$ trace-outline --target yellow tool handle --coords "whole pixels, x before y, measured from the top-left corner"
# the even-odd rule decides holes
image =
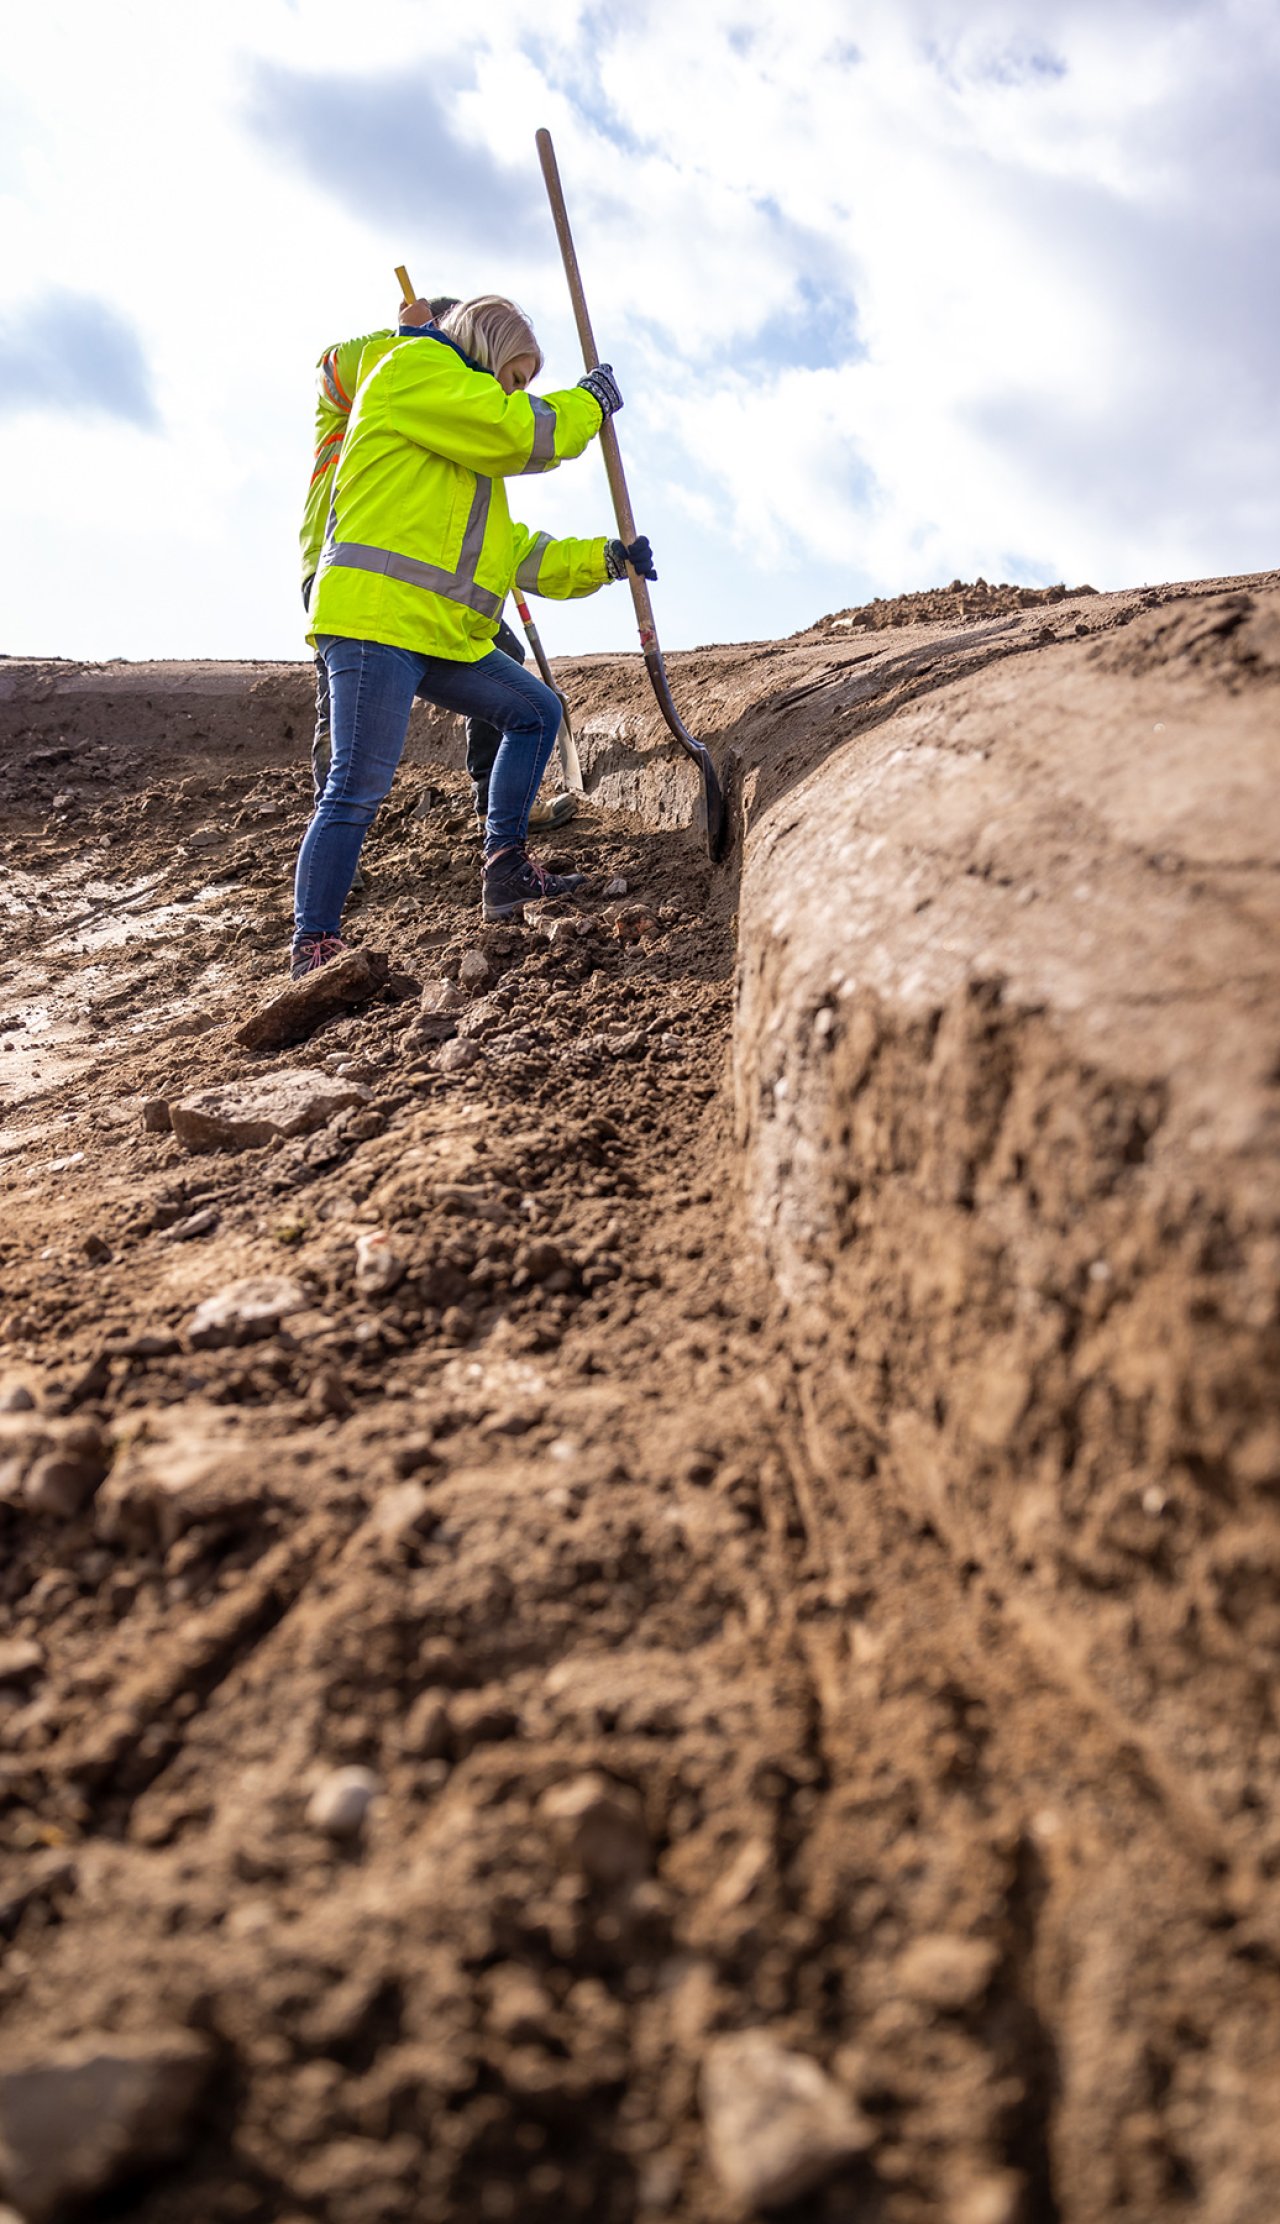
[[[402,266],[396,266],[395,276],[402,289],[402,299],[406,304],[410,304],[418,298],[411,284],[406,268]]]

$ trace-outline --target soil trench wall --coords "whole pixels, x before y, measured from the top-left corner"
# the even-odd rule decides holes
[[[1280,1454],[1277,1192],[1280,848],[1274,773],[1280,690],[1280,595],[1237,593],[1147,613],[1105,642],[1064,646],[968,680],[836,750],[750,830],[742,881],[736,1096],[751,1215],[824,1427],[827,1464],[876,1473],[911,1515],[1006,1600],[1035,1651],[1115,1725],[1159,1783],[1187,1832],[1220,1861],[1274,1862]]]

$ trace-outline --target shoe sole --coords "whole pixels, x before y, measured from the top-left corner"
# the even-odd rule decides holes
[[[567,823],[575,816],[577,806],[573,797],[566,793],[557,796],[547,805],[537,806],[531,814],[529,823],[531,828],[540,829],[554,828]]]
[[[482,899],[482,916],[485,921],[494,922],[519,916],[523,923],[525,903],[533,899],[521,899],[504,904],[491,903],[488,899]]]

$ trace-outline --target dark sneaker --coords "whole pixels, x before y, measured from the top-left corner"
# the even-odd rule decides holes
[[[300,980],[334,959],[344,955],[348,947],[337,935],[311,935],[303,937],[294,945],[291,958],[291,978]]]
[[[522,914],[524,904],[571,896],[582,886],[587,876],[577,873],[555,874],[529,857],[521,845],[501,853],[485,865],[483,877],[483,918],[492,921]]]

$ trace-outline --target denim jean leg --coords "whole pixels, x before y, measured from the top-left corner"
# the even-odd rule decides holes
[[[473,806],[483,819],[487,816],[488,794],[493,767],[502,738],[501,728],[488,719],[474,715],[466,720],[467,747],[466,768],[472,787]],[[510,627],[502,620],[494,640],[494,648],[523,667],[526,660],[525,648]]]
[[[441,707],[489,721],[501,730],[502,738],[490,782],[485,841],[485,856],[525,841],[529,813],[558,732],[561,713],[559,698],[537,677],[493,649],[474,665],[437,658],[425,658],[418,693]]]
[[[403,749],[412,701],[427,659],[405,650],[374,642],[325,637],[320,643],[329,678],[332,727],[332,760],[327,784],[302,842],[295,882],[295,940],[305,935],[337,934],[366,829],[389,790]]]

